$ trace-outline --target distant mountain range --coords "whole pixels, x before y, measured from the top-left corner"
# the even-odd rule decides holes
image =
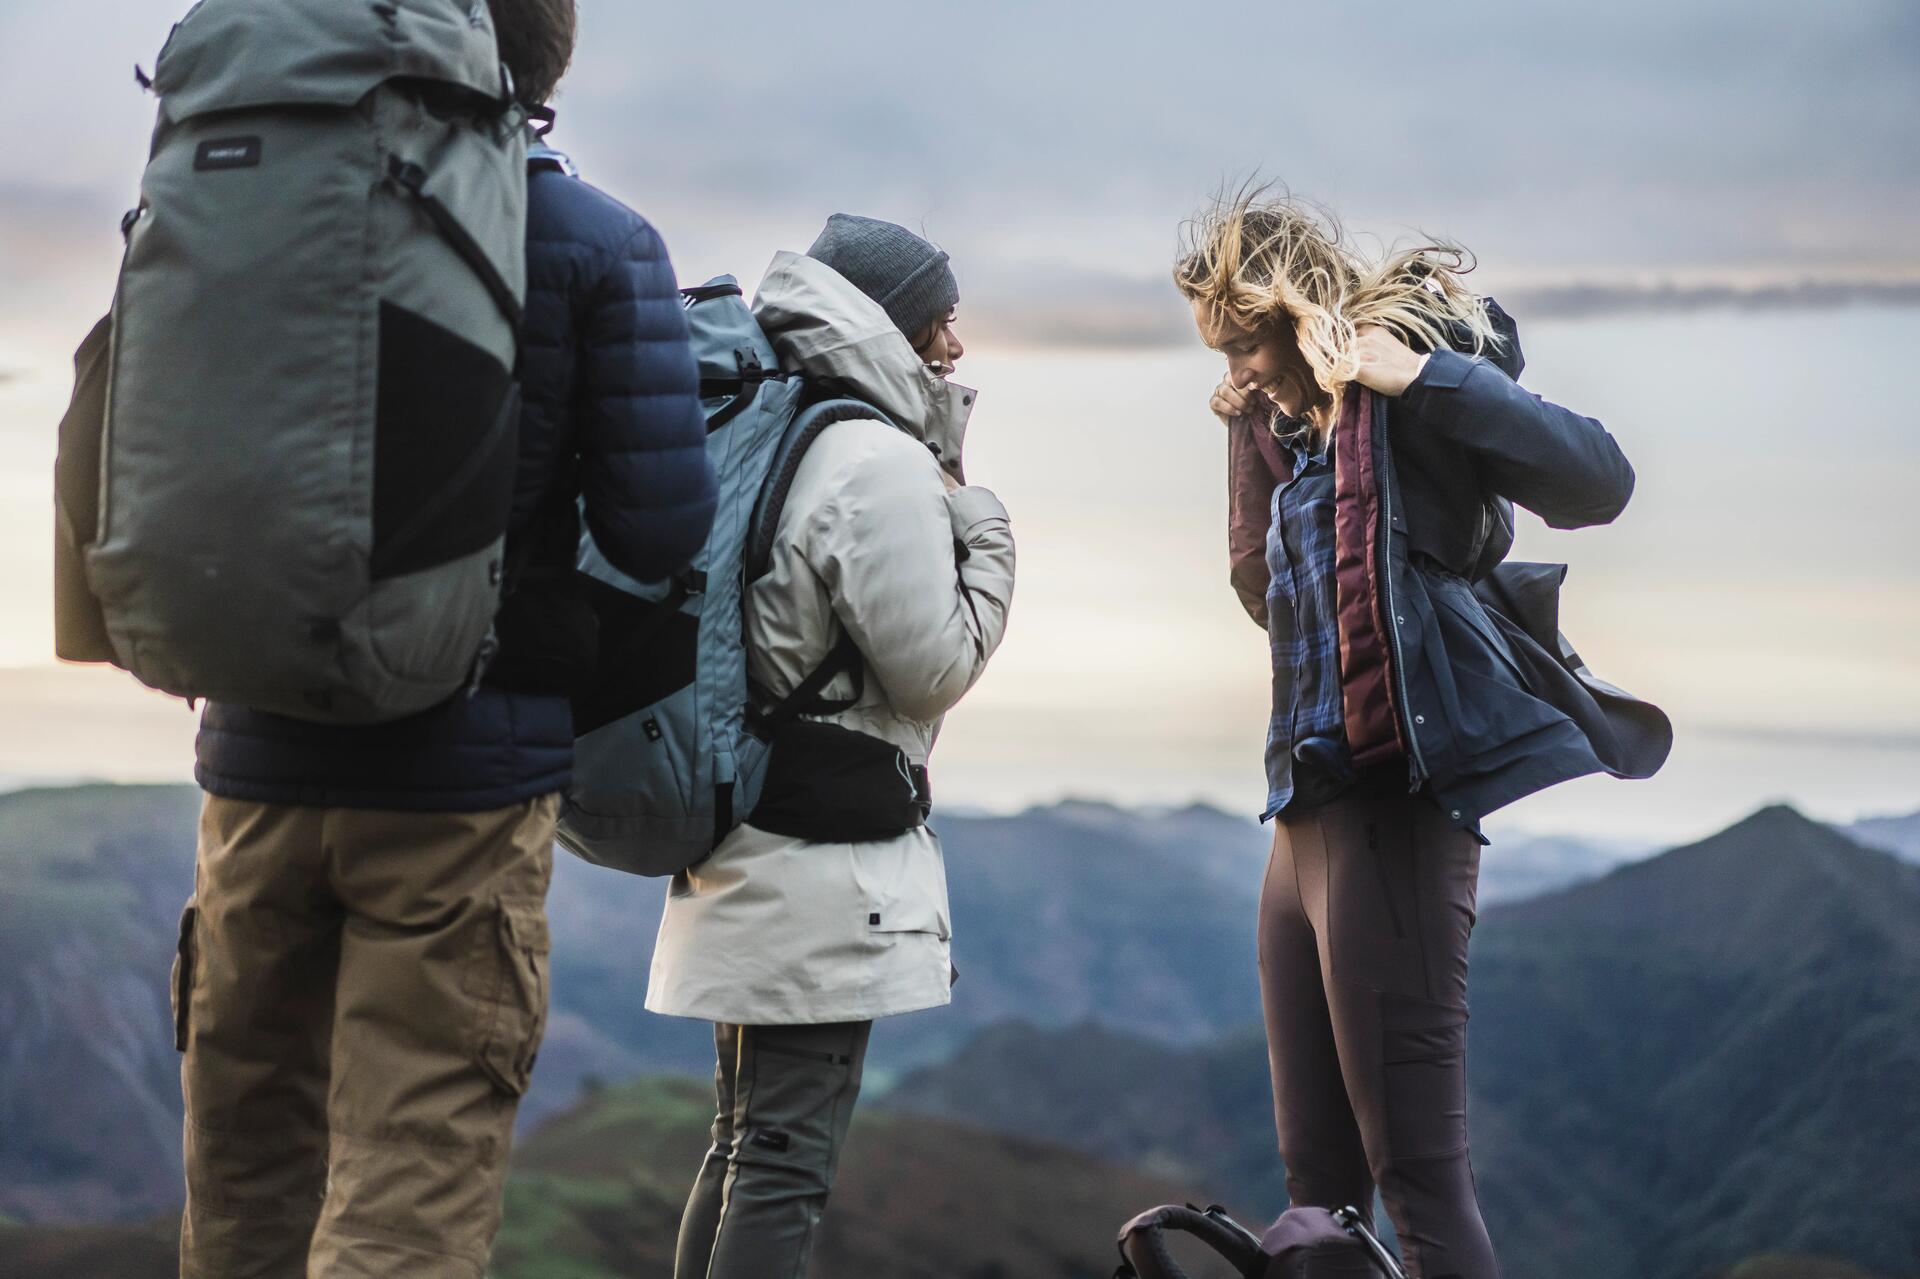
[[[1619,870],[1593,883],[1484,913],[1475,940],[1471,1061],[1476,1171],[1488,1220],[1511,1273],[1574,1279],[1695,1279],[1764,1249],[1823,1256],[1906,1276],[1920,1269],[1920,871],[1781,808],[1773,808],[1706,841]],[[1149,1043],[1100,1028],[1042,1030],[1010,1024],[986,1033],[949,1062],[907,1076],[887,1104],[956,1116],[1188,1177],[1194,1196],[1245,1195],[1272,1209],[1285,1202],[1270,1116],[1264,1041],[1255,1029],[1197,1049]]]
[[[0,794],[0,963],[8,974],[0,992],[0,1217],[125,1221],[165,1210],[178,1201],[178,1064],[168,1034],[166,981],[180,908],[191,890],[198,793],[193,788],[86,786]],[[1264,865],[1264,838],[1256,826],[1203,807],[1136,816],[1103,805],[1067,804],[1014,817],[950,817],[939,823],[950,854],[960,982],[954,1007],[890,1020],[877,1040],[869,1077],[877,1088],[899,1070],[941,1058],[983,1026],[1018,1013],[1061,1026],[1093,1016],[1147,1035],[1202,1041],[1243,1020],[1254,996],[1251,906]],[[553,1015],[524,1116],[531,1123],[572,1101],[583,1083],[659,1071],[710,1071],[711,1027],[647,1014],[641,1004],[665,883],[612,874],[562,856],[549,903],[553,936]],[[51,1096],[76,1097],[72,1107],[48,1108]]]
[[[168,1020],[167,978],[180,910],[191,888],[198,796],[191,788],[93,786],[0,795],[0,1065],[0,1218],[100,1220],[152,1214],[179,1202],[180,1071]]]
[[[1862,844],[1891,852],[1909,861],[1920,862],[1920,811],[1903,816],[1886,816],[1862,819],[1842,828],[1843,832]]]
[[[1887,1275],[1920,1273],[1920,1089],[1920,871],[1775,808],[1714,838],[1527,901],[1488,906],[1476,941],[1473,1061],[1478,1165],[1489,1216],[1515,1275],[1700,1279],[1765,1249],[1845,1259]],[[978,1178],[1017,1180],[1022,1159],[1049,1168],[1079,1232],[1112,1208],[1074,1178],[1147,1177],[1125,1195],[1210,1194],[1264,1212],[1282,1199],[1256,1014],[1252,918],[1268,837],[1255,825],[1202,807],[1144,814],[1073,802],[1012,817],[944,816],[961,978],[953,1008],[888,1021],[877,1034],[868,1095],[907,1107],[1016,1136],[1013,1146],[940,1126],[934,1145],[1012,1151],[1003,1167],[982,1154]],[[167,1214],[178,1202],[178,1064],[167,1037],[165,979],[178,909],[190,888],[197,793],[190,788],[80,787],[0,795],[0,1173],[0,1220],[138,1221]],[[696,1153],[659,1161],[654,1214],[674,1212],[697,1153],[704,1097],[663,1084],[593,1087],[648,1071],[711,1069],[707,1027],[643,1014],[640,1003],[663,886],[563,861],[553,891],[555,1013],[528,1112],[553,1117],[587,1084],[588,1102],[528,1139],[503,1259],[547,1224],[582,1248],[614,1228],[591,1204],[624,1203],[642,1222],[635,1168],[597,1154],[608,1185],[558,1202],[527,1189],[571,1158],[570,1131],[673,1111]],[[13,1246],[98,1252],[118,1237],[129,1260],[166,1232],[132,1226],[121,1232],[0,1233],[0,1273]],[[1621,853],[1575,841],[1512,857],[1549,884],[1588,879]],[[850,1259],[888,1219],[837,1213]],[[602,1257],[613,1273],[646,1273],[648,1264],[617,1250]],[[1079,1150],[1057,1166],[1031,1140]],[[977,1270],[1019,1278],[1069,1270]]]

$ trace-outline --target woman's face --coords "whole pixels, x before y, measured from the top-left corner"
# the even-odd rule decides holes
[[[1242,329],[1197,298],[1191,305],[1202,342],[1226,356],[1229,382],[1243,391],[1261,390],[1287,416],[1297,416],[1309,408],[1315,383],[1290,331],[1278,327],[1254,334]]]
[[[943,377],[950,373],[964,354],[965,349],[955,331],[956,313],[951,312],[931,326],[914,345],[916,353],[924,363],[933,368]]]

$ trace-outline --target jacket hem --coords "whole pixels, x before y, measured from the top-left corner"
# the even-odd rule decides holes
[[[202,766],[195,766],[195,781],[205,793],[222,799],[290,807],[351,809],[402,812],[483,812],[503,808],[565,790],[570,783],[570,774],[549,775],[511,786],[493,786],[483,789],[382,791],[332,785],[271,783],[226,776]]]
[[[721,1023],[747,1025],[804,1025],[880,1019],[950,1005],[952,996],[950,986],[935,997],[930,991],[878,1002],[862,1001],[823,1005],[811,1000],[804,1007],[763,1002],[750,1005],[731,1005],[721,1001],[709,1002],[697,998],[655,1000],[650,993],[644,1005],[647,1011],[659,1015]]]

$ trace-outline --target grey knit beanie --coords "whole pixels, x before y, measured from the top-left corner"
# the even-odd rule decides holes
[[[902,333],[912,340],[956,306],[960,293],[946,253],[903,227],[885,221],[836,212],[806,254],[837,271],[881,307]]]

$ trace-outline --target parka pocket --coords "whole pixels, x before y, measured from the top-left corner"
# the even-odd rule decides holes
[[[170,973],[169,992],[175,1048],[177,1052],[186,1052],[188,1045],[191,1000],[195,976],[195,931],[197,924],[197,902],[190,898],[180,917],[175,955]]]
[[[863,887],[862,899],[867,913],[865,921],[869,934],[927,933],[946,941],[951,935],[949,903],[942,846],[930,830],[923,827],[891,841],[855,845],[856,875]]]
[[[464,988],[478,999],[475,1061],[502,1094],[517,1098],[526,1092],[541,1043],[548,1009],[549,935],[541,901],[500,902],[490,923],[479,932]]]

